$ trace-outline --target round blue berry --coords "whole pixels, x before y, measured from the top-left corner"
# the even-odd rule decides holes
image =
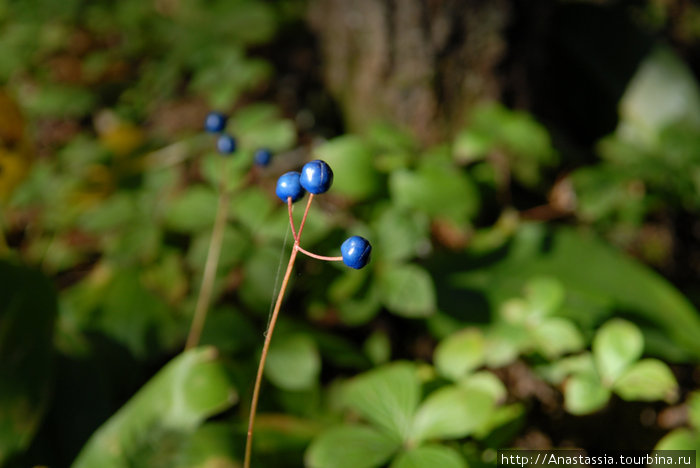
[[[352,236],[344,241],[341,247],[341,252],[344,264],[355,269],[361,269],[369,262],[372,248],[368,240],[359,236]]]
[[[305,192],[300,183],[300,172],[288,172],[279,177],[276,188],[276,193],[279,198],[286,203],[288,198],[291,197],[292,201],[295,202],[303,196]]]
[[[231,136],[227,134],[222,134],[217,141],[217,148],[220,153],[224,155],[229,155],[236,151],[236,140]]]
[[[226,116],[218,112],[210,112],[206,117],[204,125],[205,131],[212,133],[219,133],[223,131],[226,125],[227,120]]]
[[[313,194],[320,194],[326,192],[331,186],[333,179],[333,173],[330,167],[326,162],[319,160],[314,160],[304,165],[302,169],[300,181],[303,188]]]
[[[262,148],[255,151],[254,156],[254,161],[256,165],[261,166],[266,166],[271,162],[272,154],[270,150]]]

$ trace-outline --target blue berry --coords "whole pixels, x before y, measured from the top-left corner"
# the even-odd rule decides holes
[[[344,264],[355,269],[361,269],[369,262],[372,248],[368,240],[359,236],[352,236],[344,241],[341,247],[341,252]]]
[[[206,117],[204,125],[205,130],[210,133],[219,133],[223,131],[226,125],[227,121],[227,117],[219,112],[210,112]]]
[[[217,148],[220,153],[224,155],[228,155],[236,151],[236,140],[231,136],[227,134],[222,134],[217,141]]]
[[[255,151],[254,156],[254,160],[256,165],[265,167],[269,164],[272,157],[272,154],[270,150],[262,148]]]
[[[320,194],[326,192],[331,186],[333,179],[333,173],[330,167],[326,162],[319,160],[314,160],[304,165],[302,169],[300,181],[303,188],[313,194]]]
[[[279,198],[286,203],[288,197],[291,197],[293,202],[295,202],[303,196],[305,192],[300,183],[300,172],[288,172],[279,177],[276,188],[276,193]]]

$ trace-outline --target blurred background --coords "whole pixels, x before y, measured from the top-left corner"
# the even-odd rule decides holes
[[[279,0],[64,0],[0,0],[0,466],[92,466],[241,467],[252,385],[274,294],[291,247],[286,208],[273,194],[278,176],[319,157],[335,170],[334,186],[313,205],[301,246],[324,255],[335,255],[348,235],[363,235],[373,244],[372,262],[360,271],[307,258],[298,261],[270,353],[256,430],[255,467],[495,467],[495,450],[506,447],[607,449],[700,448],[700,283],[700,5],[690,0],[490,0]],[[182,355],[194,311],[222,189],[231,193],[212,299],[199,347]],[[229,116],[226,129],[237,141],[237,151],[227,158],[216,152],[216,137],[203,131],[205,116],[214,109]],[[263,147],[274,153],[269,166],[254,165],[254,152]]]

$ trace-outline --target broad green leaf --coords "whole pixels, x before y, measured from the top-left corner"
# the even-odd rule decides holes
[[[410,430],[414,414],[420,398],[420,385],[414,364],[399,362],[376,368],[349,381],[344,394],[344,402],[349,407],[377,426],[383,428],[396,439],[405,440]]]
[[[170,203],[167,209],[166,216],[166,223],[168,227],[175,230],[185,232],[195,232],[209,229],[213,226],[218,204],[218,196],[216,192],[203,185],[199,185],[189,188]]]
[[[31,442],[44,414],[51,386],[54,323],[56,318],[57,309],[55,292],[48,279],[37,271],[0,259],[0,338],[0,466],[11,456],[26,448]]]
[[[419,408],[414,419],[410,440],[417,443],[425,440],[438,439],[462,438],[470,434],[486,422],[494,410],[494,402],[490,394],[478,389],[448,386],[437,390],[429,395]]]
[[[392,173],[389,182],[389,187],[392,199],[400,208],[419,210],[433,217],[443,217],[459,224],[466,223],[475,216],[479,208],[479,194],[472,180],[461,170],[449,165],[431,162],[425,164],[416,170],[399,170]]]
[[[183,446],[175,464],[175,468],[233,468],[239,465],[243,450],[232,443],[236,436],[235,432],[231,426],[218,422],[209,422],[201,425],[187,440]]]
[[[545,319],[534,328],[533,332],[537,349],[541,351],[547,358],[553,359],[570,352],[581,350],[584,346],[584,340],[579,331],[573,322],[567,319],[556,317],[551,317]]]
[[[678,384],[670,368],[664,363],[656,359],[643,359],[630,367],[616,380],[613,389],[621,398],[631,401],[647,401],[664,400],[670,403],[676,401],[678,390]]]
[[[434,313],[436,302],[435,292],[431,277],[423,268],[413,264],[404,264],[402,265],[387,265],[385,269],[379,271],[378,278],[383,303],[393,313],[406,317],[424,317]]]
[[[173,359],[116,413],[94,433],[80,453],[73,466],[77,468],[98,466],[105,467],[151,466],[155,463],[172,466],[179,455],[183,441],[207,418],[231,406],[237,399],[237,394],[223,365],[217,359],[214,348],[197,348],[186,352]]]
[[[179,337],[175,315],[163,299],[145,287],[138,269],[134,268],[116,270],[104,287],[97,287],[95,293],[99,295],[95,309],[85,311],[91,316],[87,328],[95,328],[127,347],[135,356],[144,357],[158,349],[171,347]],[[75,287],[82,288],[89,288],[93,285],[80,283]]]
[[[484,364],[485,350],[485,342],[483,334],[477,329],[467,329],[460,332],[456,333],[441,341],[435,349],[434,358],[434,363],[438,372],[444,376],[454,381],[458,380],[466,374]]]
[[[594,337],[592,345],[593,354],[598,371],[604,384],[609,387],[637,360],[641,357],[644,346],[643,336],[637,327],[630,322],[620,319],[615,319],[605,323],[598,331]]]
[[[387,435],[373,428],[365,426],[353,426],[347,425],[333,428],[326,431],[314,440],[307,450],[305,457],[305,464],[310,468],[373,468],[382,466],[400,446],[400,442],[395,438]]]
[[[680,428],[672,431],[664,436],[657,444],[654,448],[654,450],[693,450],[697,453],[700,449],[700,435],[697,431],[692,431],[686,428]],[[696,466],[700,468],[700,460],[696,460]]]
[[[505,401],[508,392],[502,381],[490,371],[484,370],[470,375],[461,379],[457,384],[461,387],[470,390],[478,390],[491,396],[493,402],[497,403]]]
[[[333,192],[347,197],[353,200],[363,200],[375,194],[381,186],[381,178],[374,165],[374,155],[370,146],[363,141],[360,137],[352,135],[345,135],[333,139],[316,148],[314,152],[314,157],[326,161],[331,167],[334,173]]]
[[[529,313],[539,317],[552,315],[563,304],[565,296],[565,291],[558,279],[542,276],[531,279],[525,284],[525,296],[527,301]]]
[[[616,310],[624,310],[629,318],[639,317],[640,322],[662,332],[657,347],[647,350],[663,357],[671,349],[700,358],[700,315],[690,302],[662,277],[595,238],[567,228],[552,229],[540,224],[523,224],[511,241],[496,253],[459,256],[450,253],[449,261],[436,256],[429,267],[440,297],[462,293],[472,300],[467,303],[463,301],[453,306],[446,302],[439,305],[443,311],[458,314],[466,308],[473,314],[484,314],[497,309],[506,300],[518,296],[529,278],[543,275],[556,277],[567,292],[564,309],[567,317],[574,319],[584,332],[592,332],[596,326],[612,316]],[[489,307],[484,308],[484,298]]]
[[[254,234],[258,231],[270,216],[275,206],[270,198],[258,187],[252,187],[240,192],[236,193],[231,201],[230,208],[230,213],[233,218],[237,220]]]
[[[317,384],[321,366],[320,356],[315,342],[308,336],[297,334],[276,336],[271,341],[265,369],[265,376],[277,386],[284,389],[297,391],[309,388]]]
[[[429,246],[429,220],[425,215],[409,210],[392,207],[383,210],[372,226],[376,235],[373,240],[376,245],[376,254],[378,258],[394,261],[409,260],[419,254],[419,252]]]
[[[502,323],[496,323],[488,329],[485,345],[485,364],[489,367],[495,368],[502,367],[515,361],[519,355],[531,346],[531,342],[529,334],[525,328],[521,326]]]
[[[564,406],[569,413],[576,415],[590,414],[604,407],[607,403],[611,394],[610,390],[604,387],[596,375],[589,373],[581,373],[571,376],[564,384]]]
[[[424,445],[399,454],[389,468],[467,468],[467,464],[460,454],[452,448],[440,445]]]

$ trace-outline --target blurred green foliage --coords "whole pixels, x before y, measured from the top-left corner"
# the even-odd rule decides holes
[[[282,47],[275,35],[284,28],[299,27],[305,2],[210,1],[20,1],[0,0],[0,79],[23,113],[8,124],[0,118],[0,227],[0,466],[240,466],[244,444],[250,392],[270,308],[290,246],[287,209],[273,194],[277,176],[317,157],[328,161],[335,173],[334,186],[311,208],[301,245],[322,255],[335,255],[347,235],[363,235],[373,243],[372,263],[360,271],[310,259],[300,260],[271,345],[254,445],[254,466],[365,467],[493,466],[492,450],[512,446],[543,419],[615,414],[615,407],[688,409],[688,418],[659,442],[660,449],[698,447],[699,420],[696,373],[700,356],[697,287],[675,276],[683,291],[662,275],[675,250],[693,252],[696,244],[671,246],[662,237],[642,234],[678,227],[655,224],[659,219],[694,219],[700,208],[700,90],[690,68],[669,48],[659,46],[644,59],[620,101],[619,126],[590,149],[594,154],[583,163],[534,115],[495,102],[474,107],[470,122],[452,138],[426,148],[391,122],[376,122],[365,135],[343,134],[321,141],[265,94],[278,77],[268,48]],[[199,347],[182,353],[199,289],[221,190],[232,192],[211,307]],[[239,149],[230,159],[214,153],[215,138],[201,133],[202,118],[210,108],[232,112],[226,130],[237,138]],[[253,167],[253,150],[264,146],[276,152],[270,168]],[[556,407],[544,416],[538,408],[553,402]],[[0,113],[13,113],[3,97]]]

